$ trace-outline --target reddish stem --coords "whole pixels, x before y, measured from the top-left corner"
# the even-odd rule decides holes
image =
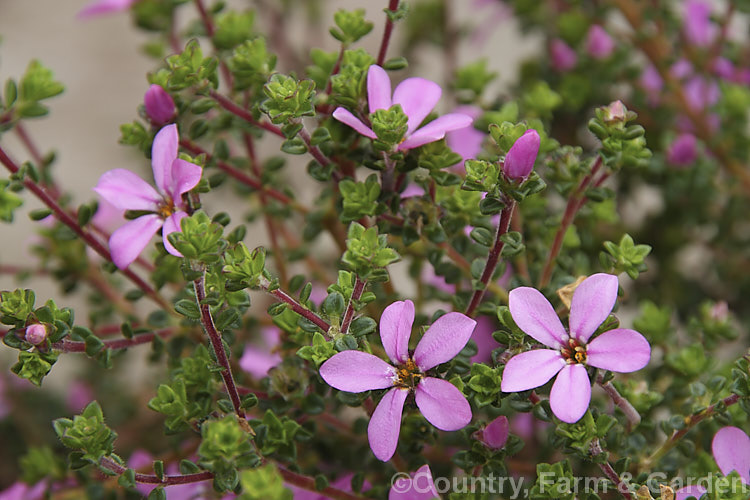
[[[386,16],[386,22],[380,47],[377,62],[380,67],[384,63],[393,28],[393,22],[389,16]],[[394,12],[398,10],[399,0],[389,0],[388,10]]]
[[[348,330],[354,315],[354,303],[360,299],[365,288],[366,281],[360,279],[357,275],[351,297],[345,312],[341,326],[341,332],[348,333]]]
[[[221,105],[226,110],[253,125],[268,131],[280,137],[285,137],[280,128],[272,124],[265,122],[260,122],[255,119],[250,112],[244,109],[235,103],[230,99],[212,90],[209,95]]]
[[[165,329],[157,332],[147,333],[136,335],[131,339],[120,339],[103,341],[105,348],[114,350],[123,349],[148,343],[157,337],[166,338],[175,332],[171,329]],[[70,353],[85,352],[86,346],[85,342],[79,341],[62,340],[51,345],[53,349],[63,352]]]
[[[633,496],[630,492],[628,485],[624,483],[608,461],[607,461],[598,465],[602,471],[616,486],[617,491],[625,498],[628,500],[633,500]],[[591,455],[596,456],[601,454],[605,451],[601,447],[598,438],[594,438],[591,443],[590,447]]]
[[[291,309],[316,325],[322,330],[327,333],[331,327],[328,323],[315,313],[309,309],[298,303],[295,299],[279,288],[272,290],[269,289],[267,284],[261,284],[261,288],[279,300],[289,305]]]

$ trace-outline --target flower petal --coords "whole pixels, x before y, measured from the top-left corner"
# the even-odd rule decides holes
[[[512,316],[519,328],[534,339],[551,348],[558,348],[567,342],[567,335],[554,309],[547,299],[536,289],[529,287],[518,287],[509,292],[509,308]]]
[[[399,150],[407,150],[432,142],[442,139],[448,131],[458,130],[468,127],[472,124],[473,120],[470,116],[456,113],[451,113],[439,117],[417,130],[406,138],[398,147]]]
[[[105,200],[120,210],[156,210],[163,199],[153,187],[133,172],[125,169],[113,169],[102,174],[94,190],[98,194]]]
[[[333,118],[349,126],[362,135],[373,139],[377,138],[376,134],[368,127],[350,112],[346,109],[342,107],[338,107],[332,114]]]
[[[724,427],[716,433],[712,443],[712,449],[715,461],[722,473],[726,476],[734,470],[737,471],[745,484],[750,485],[750,437],[743,431],[736,427]]]
[[[450,312],[437,319],[427,330],[416,347],[413,358],[417,366],[423,371],[428,370],[455,357],[465,346],[471,336],[476,325],[476,321],[461,313],[455,312]]]
[[[454,431],[464,428],[471,420],[472,416],[471,407],[462,392],[448,381],[431,377],[426,377],[420,381],[415,390],[415,401],[423,416],[433,425],[437,428],[446,431]]]
[[[705,487],[700,485],[689,485],[684,487],[680,488],[673,493],[675,493],[674,500],[686,500],[691,497],[698,499],[707,491]]]
[[[501,385],[502,392],[519,392],[539,387],[545,384],[565,366],[565,362],[560,352],[549,349],[536,349],[513,356],[507,363],[504,370]]]
[[[282,359],[278,353],[271,353],[269,346],[261,347],[247,345],[244,350],[239,362],[241,369],[249,373],[254,377],[258,379],[265,377],[270,369],[281,363]]]
[[[382,343],[385,351],[391,361],[395,364],[404,364],[408,359],[408,345],[415,314],[414,303],[409,300],[404,301],[397,301],[386,307],[381,316],[380,321],[380,334]]]
[[[571,301],[569,323],[571,337],[575,338],[585,343],[610,314],[616,302],[619,283],[617,277],[611,274],[599,273],[587,278],[576,288]]]
[[[180,222],[183,218],[187,217],[187,213],[181,211],[177,211],[166,219],[165,219],[162,231],[163,243],[166,249],[170,254],[178,257],[182,257],[182,254],[168,241],[168,235],[174,232],[181,232],[181,227]]]
[[[603,333],[592,340],[587,347],[587,364],[595,367],[622,373],[627,373],[639,370],[647,365],[650,360],[651,348],[647,340],[639,332],[629,329],[615,329]]]
[[[172,124],[164,127],[156,134],[152,146],[152,167],[155,183],[162,193],[169,194],[171,188],[173,184],[172,177],[172,165],[175,159],[177,159],[179,138],[176,124]]]
[[[393,477],[398,479],[394,481],[388,495],[388,500],[431,500],[440,497],[435,487],[433,477],[429,467],[426,463],[414,473],[410,474],[411,479],[398,475]]]
[[[418,77],[413,77],[402,81],[396,88],[393,94],[393,104],[400,104],[404,112],[408,117],[406,137],[408,137],[422,122],[433,109],[439,100],[442,92],[441,88],[437,83]]]
[[[491,422],[481,431],[480,438],[481,442],[491,449],[496,450],[502,448],[505,444],[509,436],[509,422],[506,416],[502,415],[496,418]]]
[[[400,432],[401,418],[405,401],[410,390],[401,388],[394,388],[385,394],[374,411],[368,426],[368,440],[373,453],[379,460],[386,462],[392,457],[396,449]]]
[[[76,17],[79,19],[86,19],[97,16],[127,10],[134,1],[135,0],[96,0],[88,5],[80,11],[78,13]]]
[[[338,390],[355,393],[371,390],[388,388],[393,386],[396,369],[391,365],[371,354],[353,350],[348,350],[339,353],[327,360],[320,368],[320,375],[327,383]]]
[[[180,203],[181,196],[197,186],[201,179],[202,173],[202,168],[195,164],[178,158],[172,163],[171,172],[171,184],[167,192],[176,203]]]
[[[152,238],[163,224],[162,220],[158,215],[152,214],[148,214],[129,221],[113,232],[109,240],[109,244],[112,260],[118,268],[124,269],[137,258]]]
[[[377,65],[371,65],[368,70],[367,83],[368,97],[369,113],[373,113],[377,110],[382,109],[389,109],[391,106],[391,84],[389,76],[383,68]]]
[[[591,395],[591,389],[590,380],[583,364],[572,364],[564,367],[557,376],[550,393],[550,402],[553,413],[561,420],[568,423],[575,423],[584,415],[589,406]]]

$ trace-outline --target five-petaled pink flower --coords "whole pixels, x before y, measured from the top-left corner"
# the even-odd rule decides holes
[[[389,109],[392,105],[399,104],[408,119],[404,139],[398,146],[398,150],[407,150],[442,139],[446,132],[470,126],[473,120],[470,116],[459,113],[449,113],[438,118],[420,128],[417,128],[433,109],[441,97],[442,89],[437,83],[418,77],[409,78],[400,83],[391,96],[391,81],[385,70],[378,65],[371,65],[368,71],[367,82],[369,114],[381,109]],[[378,138],[373,130],[345,108],[339,107],[333,113],[333,117],[349,126],[361,134],[372,139]]]
[[[737,471],[744,485],[750,485],[750,437],[743,431],[735,426],[721,428],[716,434],[712,442],[712,450],[714,458],[722,474],[726,476],[733,471]],[[699,484],[685,486],[675,492],[675,500],[685,500],[690,497],[700,498],[706,492],[706,488]]]
[[[173,124],[162,128],[155,137],[152,148],[152,166],[155,182],[159,192],[131,171],[123,169],[114,169],[103,174],[94,190],[104,199],[119,209],[150,212],[126,223],[112,233],[109,242],[113,262],[120,268],[124,269],[135,260],[162,226],[163,242],[168,252],[177,256],[182,256],[168,241],[167,236],[173,232],[180,232],[180,220],[187,216],[185,203],[181,197],[196,186],[201,178],[202,170],[200,166],[178,158],[179,139],[177,126]]]
[[[514,320],[521,330],[551,349],[536,349],[516,355],[508,361],[504,371],[501,386],[502,392],[520,392],[541,386],[557,375],[550,394],[551,409],[560,420],[570,423],[578,421],[585,413],[590,403],[591,385],[586,366],[624,373],[636,371],[647,365],[650,359],[650,344],[640,333],[629,329],[614,329],[601,334],[589,342],[591,336],[609,315],[616,301],[618,290],[618,281],[616,276],[601,273],[590,276],[576,288],[571,302],[568,333],[563,326],[549,301],[537,290],[529,287],[518,287],[509,293],[509,309]]]
[[[325,362],[320,369],[321,376],[331,386],[342,391],[357,393],[366,391],[391,388],[382,398],[372,415],[368,428],[369,443],[375,456],[382,461],[388,461],[396,451],[403,408],[407,397],[413,392],[416,404],[426,419],[437,428],[446,431],[454,431],[465,427],[472,418],[471,408],[461,391],[448,381],[426,375],[427,371],[452,359],[462,350],[470,338],[476,324],[474,320],[460,313],[454,312],[447,313],[432,324],[418,343],[412,355],[409,351],[408,345],[415,314],[414,304],[408,300],[393,303],[384,310],[380,322],[380,335],[384,349],[394,366],[369,353],[353,350],[349,350],[338,353]]]

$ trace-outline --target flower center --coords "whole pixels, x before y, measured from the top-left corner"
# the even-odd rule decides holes
[[[174,202],[170,199],[165,199],[163,203],[159,205],[157,210],[157,214],[161,217],[165,219],[175,213],[176,209]]]
[[[400,366],[397,370],[394,386],[413,390],[423,377],[423,374],[421,373],[413,360],[410,357],[405,364]]]
[[[568,341],[568,346],[562,347],[560,351],[567,364],[585,364],[587,361],[586,350],[586,346],[579,343],[576,339],[570,338]]]

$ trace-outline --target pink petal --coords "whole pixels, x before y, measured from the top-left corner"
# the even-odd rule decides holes
[[[173,163],[171,169],[171,184],[167,192],[175,202],[178,202],[182,195],[197,186],[201,179],[202,173],[202,168],[196,164],[177,158]]]
[[[446,143],[452,150],[461,156],[464,160],[474,158],[478,155],[481,150],[486,134],[469,125],[469,126],[451,131],[446,134]],[[482,109],[474,106],[459,106],[453,111],[470,116],[475,119],[481,115]]]
[[[400,431],[401,419],[403,408],[406,398],[409,393],[409,389],[395,388],[386,393],[381,400],[372,415],[368,428],[368,439],[372,450],[375,456],[380,460],[384,462],[388,461],[394,454],[397,446]]]
[[[393,386],[397,370],[391,365],[371,354],[359,351],[348,350],[339,353],[327,360],[320,368],[320,375],[327,383],[338,390],[355,393],[363,392],[369,390],[389,388]]]
[[[168,235],[174,232],[180,232],[181,230],[180,221],[187,216],[186,212],[178,211],[168,217],[164,222],[163,231],[162,229],[163,242],[166,250],[171,254],[178,257],[182,257],[182,255],[168,240]]]
[[[513,356],[507,363],[504,369],[501,385],[502,392],[519,392],[539,387],[545,384],[563,368],[566,364],[559,351],[547,349],[536,349]]]
[[[525,180],[531,173],[537,157],[540,146],[540,137],[537,131],[533,129],[529,129],[511,146],[505,158],[503,166],[503,170],[506,176],[512,179],[519,180]]]
[[[536,289],[529,287],[518,287],[509,292],[509,307],[511,315],[519,328],[528,335],[545,345],[552,348],[559,348],[567,342],[568,336],[552,306],[546,298]]]
[[[375,133],[345,108],[339,107],[332,114],[333,118],[349,126],[361,134],[372,139],[376,139],[377,137]]]
[[[455,312],[450,312],[437,319],[428,329],[416,347],[413,358],[416,364],[422,371],[426,371],[453,358],[463,349],[470,338],[476,325],[476,321],[461,313]]]
[[[698,499],[706,492],[706,487],[699,485],[689,485],[679,489],[675,491],[675,495],[674,500],[686,500],[691,497]]]
[[[367,81],[368,97],[369,113],[373,113],[380,109],[388,109],[392,106],[391,99],[391,84],[390,79],[385,70],[381,67],[377,65],[371,65],[368,71]]]
[[[394,364],[404,364],[408,359],[408,345],[415,314],[414,304],[410,300],[394,302],[383,311],[380,321],[380,334],[382,343],[387,355]]]
[[[477,344],[477,354],[471,357],[471,362],[476,363],[490,363],[492,359],[492,351],[501,345],[492,337],[492,333],[496,330],[496,325],[494,320],[486,316],[482,315],[477,318],[477,325],[471,338]]]
[[[564,367],[557,376],[550,393],[550,402],[553,413],[561,420],[568,423],[575,423],[584,415],[589,406],[591,395],[591,391],[590,380],[583,364],[572,364]]]
[[[114,169],[104,173],[100,178],[97,185],[94,189],[102,198],[120,210],[156,210],[162,201],[161,197],[154,188],[134,173],[125,169]]]
[[[249,373],[254,377],[259,379],[265,377],[270,369],[281,363],[282,359],[278,353],[271,353],[268,348],[260,348],[248,345],[245,348],[239,362],[240,367],[245,371]]]
[[[496,418],[481,431],[481,441],[488,447],[495,450],[502,448],[505,444],[509,436],[509,423],[507,417],[503,415]]]
[[[76,14],[78,19],[86,19],[105,14],[123,11],[128,9],[135,0],[97,0],[84,8]]]
[[[598,273],[587,278],[576,288],[571,302],[569,322],[571,336],[585,343],[610,314],[616,302],[619,283],[616,276],[602,273]]]
[[[736,427],[724,427],[716,433],[712,443],[712,449],[715,461],[721,471],[725,476],[731,473],[732,470],[737,471],[745,484],[750,486],[750,437],[743,431]]]
[[[627,373],[639,370],[647,365],[650,360],[651,349],[647,340],[638,332],[628,329],[615,329],[603,333],[592,340],[587,347],[587,364],[599,368],[616,372]]]
[[[471,125],[474,119],[467,115],[453,113],[444,115],[430,122],[407,137],[398,147],[399,150],[407,150],[432,142],[442,139],[448,131],[462,129]]]
[[[128,222],[113,232],[109,240],[109,244],[112,260],[118,268],[124,269],[137,258],[152,238],[163,224],[162,220],[158,215],[152,214],[148,214]]]
[[[472,414],[470,405],[461,391],[448,381],[431,377],[425,377],[417,386],[415,390],[415,401],[423,416],[433,425],[437,428],[446,431],[454,431],[464,428],[471,420]]]
[[[393,104],[400,104],[404,112],[408,118],[407,127],[407,138],[416,129],[433,109],[439,100],[442,92],[441,88],[437,83],[418,77],[413,77],[405,80],[398,85],[395,90],[393,96]]]
[[[176,124],[172,124],[164,127],[156,134],[152,146],[152,167],[155,183],[162,193],[169,194],[173,185],[172,174],[172,164],[177,159],[179,138]]]
[[[411,479],[399,476],[397,480],[393,482],[392,486],[389,492],[388,500],[431,500],[440,497],[435,487],[433,477],[429,467],[426,463],[414,473],[410,474]]]
[[[144,95],[144,104],[147,114],[154,124],[161,125],[168,123],[175,116],[175,106],[172,97],[165,91],[163,87],[157,84],[152,84]]]

